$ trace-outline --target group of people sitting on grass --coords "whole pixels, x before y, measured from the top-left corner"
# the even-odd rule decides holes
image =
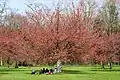
[[[43,68],[44,69],[40,69],[39,74],[52,74],[56,72],[52,69],[44,68]],[[36,74],[37,72],[37,71],[33,69],[31,74]]]
[[[57,67],[56,67],[53,69],[44,68],[40,69],[39,74],[53,74],[60,73],[62,69],[62,65],[60,61],[57,62]],[[32,70],[32,73],[30,74],[36,74],[37,73],[36,70]]]
[[[42,69],[41,69],[39,74],[53,74],[54,70],[52,69],[45,68],[47,69],[44,68]]]

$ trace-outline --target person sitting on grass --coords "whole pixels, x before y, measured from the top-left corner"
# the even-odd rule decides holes
[[[33,69],[31,74],[36,74],[36,70]]]
[[[45,73],[48,73],[49,71],[48,67],[47,69],[46,67]]]
[[[53,73],[49,71],[49,72],[46,73],[46,75],[48,75],[53,74]]]
[[[56,74],[57,72],[57,68],[54,68],[54,69],[53,73]]]
[[[43,70],[41,68],[39,74],[43,74]]]
[[[48,72],[49,72],[48,68],[45,69],[46,68],[40,69],[39,75],[40,74],[44,74]]]
[[[44,67],[42,70],[42,74],[46,73],[46,71]]]
[[[52,73],[55,71],[52,69],[48,70]]]
[[[53,73],[53,71],[55,70],[51,69],[50,70],[49,69],[47,73],[46,71],[46,75],[54,74]]]

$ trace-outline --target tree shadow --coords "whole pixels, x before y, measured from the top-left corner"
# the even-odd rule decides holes
[[[120,70],[118,69],[94,69],[89,71],[97,71],[110,72],[120,72]]]
[[[13,71],[11,72],[16,71],[16,72],[19,71],[30,71],[32,70],[27,70],[21,69],[23,70],[19,69],[4,69],[2,70],[1,68],[0,72],[8,72]]]
[[[87,72],[76,70],[63,70],[63,73],[66,74],[94,74],[96,73]]]
[[[1,74],[11,74],[13,73],[3,72],[5,73],[0,73]]]
[[[14,74],[18,73],[25,74],[31,74],[32,70],[33,69],[20,68],[16,68],[18,69],[13,68],[7,69],[9,68],[3,68],[5,69],[0,69],[0,74]],[[39,74],[39,72],[39,71],[41,71],[36,69],[37,74]]]
[[[20,73],[25,74],[29,72],[30,74],[32,70],[28,69],[24,69],[18,68],[19,69],[11,68],[9,69],[7,68],[3,69],[0,69],[0,74],[13,74]]]

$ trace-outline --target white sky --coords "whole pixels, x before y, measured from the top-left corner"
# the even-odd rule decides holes
[[[25,11],[26,9],[25,4],[27,1],[32,2],[36,2],[34,1],[39,2],[43,4],[46,5],[51,8],[52,8],[53,4],[57,3],[57,1],[61,1],[60,0],[9,0],[9,5],[12,9],[13,8],[20,10],[17,12],[21,13]],[[78,0],[63,0],[62,1],[64,1],[64,3],[68,2],[73,1],[76,3],[80,1]],[[102,0],[95,0],[99,3],[98,4],[102,2]]]

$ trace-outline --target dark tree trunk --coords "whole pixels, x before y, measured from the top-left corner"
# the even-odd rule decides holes
[[[112,69],[112,57],[110,57],[109,60],[109,69]]]
[[[10,57],[9,56],[7,60],[8,70],[10,67]]]
[[[17,60],[15,63],[15,68],[19,68],[18,65]]]
[[[101,68],[104,69],[105,69],[105,66],[103,61],[101,61]]]
[[[119,66],[120,64],[120,54],[119,56]]]
[[[110,60],[109,65],[109,69],[112,69],[112,62]]]

